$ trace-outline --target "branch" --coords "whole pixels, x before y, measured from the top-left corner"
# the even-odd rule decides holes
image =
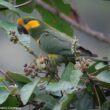
[[[31,3],[33,0],[28,0],[28,1],[18,5],[13,6],[16,8],[18,8],[24,6]]]
[[[28,0],[28,1],[18,5],[14,5],[15,8],[18,8],[29,4],[34,0]],[[0,11],[4,11],[9,9],[5,7],[4,7],[2,8],[0,8]]]
[[[98,39],[101,41],[105,41],[103,42],[110,44],[110,39],[107,39],[107,35],[106,37],[103,33],[92,30],[90,27],[86,26],[84,26],[78,23],[70,18],[66,15],[55,8],[49,5],[43,1],[41,0],[36,0],[36,3],[41,6],[45,9],[54,14],[58,16],[72,25],[77,29],[82,32],[85,33],[90,36]]]

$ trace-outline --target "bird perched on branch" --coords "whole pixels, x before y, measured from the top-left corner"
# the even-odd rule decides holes
[[[68,61],[72,58],[73,60],[75,56],[77,52],[78,52],[80,56],[84,56],[84,57],[86,56],[95,57],[97,56],[90,51],[86,49],[81,46],[75,45],[74,38],[72,38],[69,36],[60,32],[57,30],[53,28],[44,22],[34,18],[20,18],[17,20],[17,24],[18,32],[21,34],[29,34],[35,41],[36,39],[36,42],[39,48],[41,49],[48,54],[48,56],[56,59],[59,58],[63,58],[63,60],[67,61],[68,59]]]

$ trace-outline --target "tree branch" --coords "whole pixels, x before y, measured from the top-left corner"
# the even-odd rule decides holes
[[[53,7],[41,0],[36,0],[36,3],[41,6],[45,9],[54,14],[58,16],[72,25],[77,29],[82,32],[85,33],[90,36],[98,39],[101,41],[105,41],[103,42],[110,44],[110,39],[107,39],[107,35],[106,37],[103,33],[92,30],[90,27],[82,25],[73,20],[66,15],[55,8]]]
[[[18,5],[13,6],[16,8],[18,8],[24,6],[31,3],[33,0],[28,0],[28,1]]]
[[[23,3],[18,5],[14,5],[15,8],[18,8],[29,4],[34,0],[29,0]],[[0,8],[0,11],[4,11],[9,9],[5,7],[4,7],[2,8]]]

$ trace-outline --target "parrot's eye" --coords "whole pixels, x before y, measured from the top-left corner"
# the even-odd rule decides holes
[[[19,34],[28,34],[28,32],[22,25],[18,25],[17,29],[18,29]]]

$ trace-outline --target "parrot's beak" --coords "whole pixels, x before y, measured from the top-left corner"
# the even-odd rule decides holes
[[[18,24],[17,29],[20,35],[21,34],[28,34],[28,31],[25,29],[26,28],[21,25],[19,25]]]

